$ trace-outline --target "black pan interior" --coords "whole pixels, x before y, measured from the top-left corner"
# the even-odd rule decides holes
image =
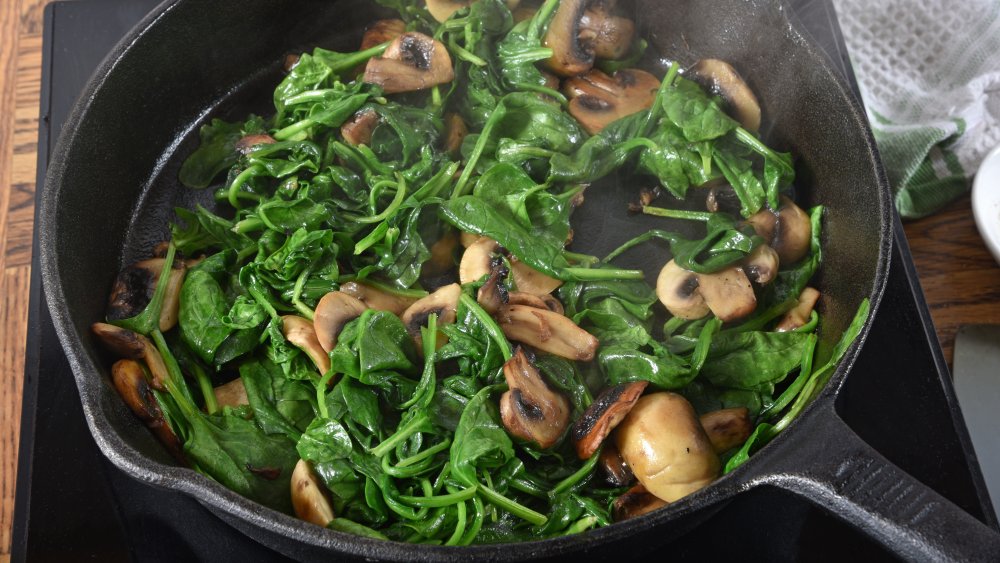
[[[168,0],[144,28],[112,53],[76,110],[57,150],[42,199],[43,277],[55,323],[72,361],[90,425],[101,448],[114,462],[136,476],[196,494],[210,504],[228,503],[226,510],[266,520],[267,511],[186,470],[176,469],[164,451],[123,405],[108,382],[108,362],[89,335],[89,324],[103,317],[108,288],[120,267],[147,256],[154,244],[166,238],[174,206],[211,205],[211,191],[191,192],[179,187],[175,175],[182,159],[196,146],[197,126],[212,117],[240,117],[250,111],[266,113],[284,55],[317,45],[336,50],[354,50],[363,27],[384,12],[357,0],[215,0],[211,2]],[[661,68],[673,59],[687,65],[703,57],[722,58],[738,68],[761,99],[765,120],[762,131],[771,145],[797,153],[797,192],[803,206],[821,203],[828,208],[824,222],[824,265],[818,283],[826,302],[820,351],[829,350],[864,297],[879,297],[888,246],[888,197],[876,167],[873,146],[861,113],[818,53],[789,26],[780,4],[761,0],[635,0],[636,19],[656,56],[646,62]],[[575,217],[576,235],[574,250],[599,254],[651,226],[681,230],[691,227],[652,218],[627,216],[625,205],[640,187],[630,182],[606,182],[587,191],[587,201]],[[668,257],[663,247],[631,252],[619,263],[655,274]],[[288,523],[297,538],[321,543],[319,531]],[[671,510],[631,526],[647,528],[668,518]],[[606,538],[621,537],[621,530],[601,535]]]

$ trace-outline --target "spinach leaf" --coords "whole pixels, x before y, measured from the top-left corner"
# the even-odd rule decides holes
[[[180,292],[180,305],[178,313],[178,322],[181,338],[203,361],[210,364],[214,362],[216,352],[233,330],[222,321],[229,309],[224,293],[218,282],[210,274],[203,270],[192,270],[186,276]]]
[[[237,141],[244,136],[243,123],[230,123],[214,118],[210,123],[203,125],[200,130],[200,145],[183,163],[178,176],[182,184],[189,188],[196,189],[207,188],[217,176],[237,163],[238,156],[235,147]]]
[[[479,391],[467,404],[460,419],[449,453],[452,476],[466,486],[479,486],[477,470],[501,467],[514,456],[513,445],[506,432],[500,424],[497,408],[489,396],[498,391],[498,386],[488,386]]]
[[[787,332],[768,332],[751,331],[747,332],[732,332],[720,334],[712,341],[712,347],[701,373],[714,385],[721,387],[737,388],[755,391],[769,391],[777,383],[781,381],[801,363],[803,345],[809,337],[807,333]]]

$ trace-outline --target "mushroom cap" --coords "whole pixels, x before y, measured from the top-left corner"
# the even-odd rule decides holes
[[[707,485],[719,475],[720,461],[691,404],[682,395],[666,392],[658,392],[641,397],[618,427],[616,433],[616,444],[621,455],[645,489],[660,499],[669,502],[673,502]]]
[[[106,348],[124,358],[131,359],[142,359],[150,373],[152,380],[152,386],[159,391],[165,391],[165,382],[170,379],[170,375],[163,360],[155,346],[147,337],[127,329],[105,323],[95,323],[90,326],[92,331]]]
[[[700,422],[706,433],[716,453],[721,454],[744,443],[749,437],[752,431],[752,426],[749,414],[749,410],[745,407],[738,407],[718,410],[709,412],[700,417]]]
[[[213,391],[219,406],[223,406],[236,407],[249,404],[249,402],[246,389],[241,378],[236,378],[229,382],[214,388]]]
[[[636,381],[610,387],[604,390],[585,411],[573,426],[572,437],[579,459],[588,459],[594,454],[614,428],[621,422],[633,407],[648,385],[648,381]]]
[[[777,276],[780,260],[777,252],[767,244],[760,244],[743,262],[743,270],[751,280],[761,285],[765,285],[771,282]]]
[[[782,195],[781,205],[777,214],[777,221],[771,245],[777,252],[783,264],[793,264],[802,258],[809,252],[812,234],[811,220],[808,214],[788,198]]]
[[[632,45],[635,34],[635,23],[630,19],[613,15],[604,6],[596,6],[584,11],[580,24],[582,36],[588,39],[596,57],[600,59],[620,59],[628,53]]]
[[[153,258],[134,263],[120,272],[113,285],[107,308],[107,319],[118,320],[130,318],[142,313],[151,300],[159,280],[164,263],[164,258]],[[176,325],[179,311],[179,296],[186,270],[184,262],[175,259],[168,279],[161,310],[158,326],[161,331],[168,331]]]
[[[621,118],[651,107],[654,102],[656,92],[660,85],[660,81],[650,73],[636,69],[622,69],[610,76],[596,69],[584,75],[568,79],[564,82],[563,91],[570,99],[568,107],[570,113],[591,134],[595,134],[611,123]]]
[[[708,314],[710,310],[699,290],[699,278],[697,274],[686,270],[677,265],[674,260],[670,260],[661,270],[657,278],[656,293],[659,300],[673,316],[691,320],[702,318]]]
[[[353,146],[364,145],[368,145],[371,141],[373,131],[379,123],[379,116],[372,108],[363,108],[357,112],[347,121],[340,128],[340,132],[345,142]]]
[[[503,368],[505,379],[509,388],[500,398],[500,412],[502,421],[509,434],[534,443],[541,449],[547,449],[556,444],[568,428],[571,405],[563,394],[550,388],[539,371],[533,366],[522,348],[518,347],[514,354],[505,364]]]
[[[407,32],[393,40],[381,57],[375,57],[369,60],[366,66],[363,81],[381,86],[385,94],[390,94],[422,90],[454,80],[454,71],[449,53],[443,44],[433,38],[417,32]]]
[[[368,308],[390,312],[396,315],[400,315],[410,306],[417,301],[417,299],[387,292],[362,282],[351,281],[340,285],[339,291],[355,298],[365,304]]]
[[[287,340],[307,354],[322,375],[330,370],[331,364],[329,356],[319,342],[312,322],[305,318],[293,315],[286,315],[281,317],[283,335]]]
[[[731,322],[747,316],[755,310],[757,303],[752,284],[741,266],[729,266],[719,271],[711,274],[698,274],[699,291],[704,299],[705,303],[714,315],[724,322]]]
[[[440,325],[454,322],[456,318],[458,301],[461,295],[461,288],[459,284],[454,283],[442,287],[427,296],[416,301],[402,313],[401,319],[407,331],[415,341],[418,352],[423,350],[421,333],[420,329],[427,325],[427,320],[431,314],[437,314],[437,324]],[[439,346],[444,344],[443,334],[439,333],[438,338]]]
[[[745,220],[745,223],[751,226],[757,234],[770,244],[772,243],[777,225],[778,217],[774,211],[765,207],[760,210],[756,213]]]
[[[297,463],[293,471],[290,483],[292,505],[296,516],[300,519],[325,528],[335,517],[331,503],[327,497],[322,485],[312,470],[308,462],[300,459]]]
[[[592,359],[599,344],[598,339],[578,326],[570,319],[553,311],[520,305],[509,305],[500,309],[497,315],[498,324],[508,339],[524,343],[548,353],[572,360],[588,361]]]
[[[353,296],[340,291],[334,291],[326,294],[318,303],[314,314],[313,325],[316,338],[323,350],[329,354],[335,347],[340,333],[347,323],[357,318],[368,308],[366,304]]]
[[[816,304],[821,295],[819,291],[811,287],[805,287],[799,296],[797,304],[789,311],[784,315],[774,329],[777,332],[784,332],[793,330],[802,326],[807,323]]]
[[[759,103],[755,95],[739,74],[729,63],[716,59],[703,59],[694,65],[691,69],[694,79],[711,92],[722,97],[726,102],[727,108],[732,115],[746,129],[752,132],[757,132],[760,126],[761,118],[761,111]]]
[[[545,36],[543,40],[543,46],[552,49],[553,53],[548,62],[549,68],[559,76],[568,77],[584,73],[591,69],[594,63],[594,51],[587,41],[580,41],[581,21],[587,4],[586,0],[562,0],[550,22]]]
[[[494,265],[494,254],[501,250],[499,243],[487,237],[481,237],[465,248],[459,267],[459,277],[461,285],[477,281],[490,274]],[[511,267],[510,274],[518,291],[538,295],[546,295],[562,285],[562,281],[551,277],[535,270],[512,255],[509,260]]]

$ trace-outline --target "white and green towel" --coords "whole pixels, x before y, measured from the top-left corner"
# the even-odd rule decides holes
[[[914,219],[934,212],[966,192],[983,157],[1000,142],[1000,2],[980,0],[835,0],[835,6],[869,117],[901,216]]]

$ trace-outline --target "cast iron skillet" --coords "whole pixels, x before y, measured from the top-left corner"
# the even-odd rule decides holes
[[[100,352],[87,327],[103,317],[108,288],[121,266],[146,256],[154,243],[169,236],[166,227],[174,205],[211,204],[211,193],[183,191],[175,180],[179,161],[194,148],[193,131],[210,115],[241,115],[251,108],[264,113],[282,55],[316,45],[353,51],[361,29],[375,17],[377,9],[358,0],[166,0],[116,47],[98,70],[73,111],[53,156],[40,204],[41,262],[44,287],[55,326],[74,371],[88,424],[101,450],[118,468],[143,481],[194,496],[234,527],[285,554],[309,560],[338,555],[365,558],[438,561],[456,557],[500,560],[644,554],[689,529],[742,492],[755,487],[773,487],[799,494],[862,530],[900,556],[911,559],[989,558],[1000,555],[1000,536],[892,464],[862,441],[836,414],[834,404],[867,331],[867,326],[819,397],[791,427],[739,469],[696,494],[650,515],[577,536],[521,544],[459,548],[418,546],[376,541],[321,529],[255,504],[188,469],[177,467],[117,396],[108,379],[109,359]],[[871,299],[873,314],[881,297],[889,263],[891,212],[888,188],[863,113],[821,54],[790,25],[780,4],[763,0],[637,0],[636,17],[655,54],[688,64],[705,55],[728,60],[741,70],[761,99],[767,121],[763,132],[771,143],[797,152],[799,197],[801,205],[825,204],[824,264],[818,284],[826,306],[819,353],[826,356],[864,297]],[[622,206],[636,188],[613,183],[588,190],[588,200],[575,218],[577,250],[599,254],[654,223],[625,217]],[[655,272],[667,258],[635,251],[623,265]]]

